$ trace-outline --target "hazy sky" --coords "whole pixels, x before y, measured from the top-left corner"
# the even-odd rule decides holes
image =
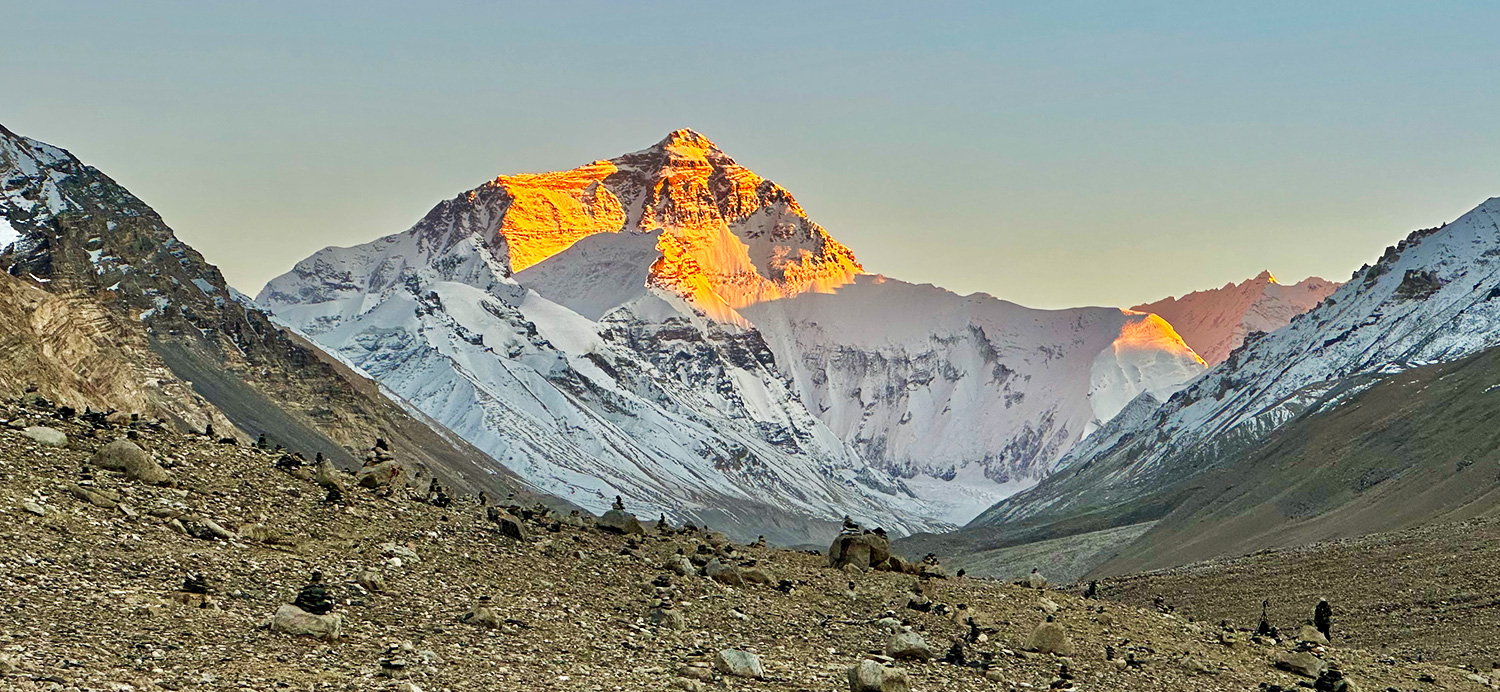
[[[1287,282],[1313,273],[1340,280],[1411,230],[1448,221],[1500,190],[1500,4],[1389,2],[663,3],[587,2],[96,2],[0,0],[0,124],[69,149],[137,193],[246,293],[322,246],[355,244],[409,227],[434,204],[500,174],[566,168],[648,146],[676,127],[694,127],[750,168],[790,188],[817,221],[854,250],[869,271],[1044,307],[1140,302],[1247,278],[1267,268]]]

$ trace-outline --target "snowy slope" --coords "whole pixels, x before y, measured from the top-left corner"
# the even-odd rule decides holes
[[[604,509],[616,493],[648,511],[683,517],[732,500],[826,521],[848,513],[903,530],[965,521],[996,500],[1038,481],[1066,449],[1144,390],[1164,398],[1204,366],[1164,321],[1150,315],[1100,308],[1048,312],[865,275],[851,252],[811,221],[787,191],[738,165],[703,136],[682,129],[646,150],[562,172],[502,177],[438,206],[410,230],[353,248],[326,248],[268,284],[255,301],[546,490],[593,509]]]
[[[1060,455],[1144,390],[1164,399],[1204,367],[1160,317],[1110,308],[1086,308],[1052,311],[1030,309],[982,294],[962,296],[928,285],[914,285],[877,276],[863,276],[831,294],[808,294],[743,310],[763,333],[783,368],[789,370],[805,403],[865,457],[954,504],[951,519],[965,521],[998,499],[1030,486],[1050,472]]]
[[[1241,454],[1297,414],[1335,406],[1376,378],[1424,364],[1454,360],[1500,344],[1500,198],[1494,198],[1443,227],[1418,231],[1387,251],[1375,265],[1363,267],[1326,300],[1279,331],[1253,339],[1147,416],[1121,416],[1071,450],[1061,463],[1075,472],[1059,475],[1029,492],[1002,502],[977,519],[975,524],[997,524],[1025,517],[1057,517],[1126,503]]]
[[[1135,306],[1133,310],[1154,313],[1167,320],[1190,346],[1211,366],[1220,363],[1253,332],[1269,333],[1289,324],[1292,318],[1311,309],[1342,285],[1313,276],[1293,285],[1281,285],[1268,270],[1253,278],[1237,284],[1229,283],[1219,288],[1193,292],[1179,298],[1169,297],[1152,303]]]
[[[491,250],[476,237],[438,244],[409,231],[356,248],[324,250],[269,284],[256,301],[538,486],[592,510],[602,511],[619,494],[641,515],[664,513],[679,521],[728,513],[738,528],[769,533],[757,515],[734,517],[738,507],[768,506],[795,515],[829,520],[847,513],[901,530],[931,526],[920,506],[890,478],[872,471],[803,408],[774,370],[757,334],[739,327],[686,317],[692,310],[667,306],[676,295],[644,293],[612,320],[597,322],[525,289],[506,276]],[[659,323],[634,317],[629,307],[675,314]]]

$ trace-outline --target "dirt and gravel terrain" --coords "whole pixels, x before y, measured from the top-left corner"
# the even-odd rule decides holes
[[[1313,615],[1310,604],[1327,597],[1335,609],[1334,644],[1359,647],[1407,660],[1426,660],[1473,667],[1487,676],[1500,657],[1500,588],[1495,578],[1500,561],[1500,520],[1476,519],[1467,522],[1426,526],[1399,532],[1382,533],[1199,563],[1163,571],[1102,580],[1100,589],[1107,598],[1152,605],[1159,596],[1184,616],[1230,618],[1237,622],[1258,622],[1262,598],[1270,600],[1269,621],[1283,629],[1296,628]]]
[[[831,568],[823,556],[727,542],[717,531],[660,530],[649,520],[639,535],[602,531],[609,520],[540,513],[521,520],[456,492],[447,506],[411,473],[386,482],[372,469],[389,468],[382,452],[358,476],[293,467],[282,452],[229,444],[122,417],[66,420],[34,398],[0,410],[0,689],[33,690],[709,690],[848,690],[850,668],[868,659],[866,674],[885,677],[885,690],[1246,690],[1288,688],[1314,679],[1276,668],[1277,659],[1312,670],[1333,662],[1363,690],[1482,689],[1466,671],[1376,651],[1263,639],[1221,625],[1217,613],[1197,617],[986,580],[930,574]],[[336,639],[288,634],[309,620],[340,631]],[[960,640],[966,665],[940,662]],[[319,603],[331,609],[324,617],[287,606],[295,600],[315,612]],[[129,438],[146,453],[130,457],[119,438]],[[305,589],[317,569],[323,585]],[[1227,608],[1242,628],[1253,623]],[[344,487],[331,502],[327,486]]]

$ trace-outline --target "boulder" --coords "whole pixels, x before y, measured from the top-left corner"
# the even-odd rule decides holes
[[[738,567],[723,564],[717,557],[708,562],[704,569],[704,575],[713,580],[727,585],[743,587],[746,583]]]
[[[1060,624],[1051,621],[1041,623],[1028,637],[1022,648],[1033,652],[1054,654],[1062,656],[1071,656],[1074,652],[1074,647],[1066,632]]]
[[[599,518],[596,525],[599,529],[613,533],[629,535],[644,535],[645,531],[643,526],[635,516],[623,510],[612,509]]]
[[[1278,654],[1275,663],[1277,668],[1294,674],[1313,679],[1318,678],[1328,667],[1327,663],[1307,652],[1283,652]]]
[[[669,559],[668,564],[671,571],[681,576],[689,576],[697,573],[697,571],[689,558],[684,555],[674,555]]]
[[[331,462],[326,458],[317,464],[314,479],[316,483],[326,489],[339,491],[341,493],[347,492],[342,475]]]
[[[875,569],[885,569],[888,561],[891,557],[890,543],[889,538],[875,533],[870,533],[863,536],[870,547],[870,566]]]
[[[759,657],[755,654],[739,650],[725,649],[718,652],[715,661],[715,669],[726,675],[761,679],[766,676]]]
[[[284,604],[276,612],[270,622],[270,630],[296,636],[309,636],[327,641],[332,641],[341,637],[343,617],[341,614],[316,615],[306,612],[294,605]]]
[[[34,442],[47,446],[63,447],[67,445],[68,439],[66,434],[53,428],[44,426],[32,426],[24,429],[23,434]]]
[[[898,660],[911,660],[924,661],[929,660],[933,657],[933,653],[929,645],[921,635],[912,631],[902,631],[893,634],[887,642],[884,651],[885,655]]]
[[[1311,625],[1302,625],[1297,636],[1297,641],[1323,645],[1329,644],[1328,639],[1315,627]]]
[[[360,572],[356,577],[356,583],[367,591],[374,593],[381,593],[387,590],[387,585],[383,575],[379,571],[371,569],[367,569]]]
[[[376,489],[389,486],[401,477],[404,473],[404,467],[397,461],[391,460],[361,468],[356,475],[356,483],[361,487]]]
[[[1027,586],[1034,589],[1046,589],[1049,584],[1049,580],[1038,572],[1032,572],[1025,581]]]
[[[125,439],[119,439],[102,446],[91,458],[90,463],[100,468],[124,472],[128,478],[151,484],[167,483],[170,479],[170,475],[135,443]]]
[[[497,524],[502,535],[517,541],[524,542],[530,539],[529,532],[523,522],[514,515],[494,507],[487,509],[488,519]]]
[[[832,567],[842,569],[848,567],[861,571],[870,569],[872,562],[872,550],[869,539],[874,534],[841,534],[835,538],[828,551],[828,564]]]
[[[895,668],[888,668],[874,661],[865,659],[848,670],[848,677],[851,692],[909,692],[909,681],[905,671]]]

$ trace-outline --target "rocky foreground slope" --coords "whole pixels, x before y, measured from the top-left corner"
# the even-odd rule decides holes
[[[379,386],[242,302],[215,266],[174,234],[155,210],[106,175],[63,149],[0,128],[0,267],[8,275],[0,278],[0,351],[11,357],[0,381],[4,394],[18,394],[28,387],[75,409],[133,410],[196,430],[213,421],[219,433],[248,441],[267,434],[273,443],[324,455],[346,468],[358,463],[351,450],[356,443],[379,435],[408,457],[467,490],[529,491],[529,487],[480,451],[381,391]]]
[[[599,521],[539,513],[521,520],[462,493],[437,493],[422,480],[386,482],[374,469],[402,461],[377,452],[358,477],[298,466],[280,453],[179,434],[146,420],[80,420],[33,397],[0,408],[0,688],[23,690],[239,690],[249,689],[538,690],[1002,690],[1289,689],[1332,662],[1362,689],[1481,689],[1466,671],[1345,648],[1256,639],[1206,613],[1198,623],[1151,608],[1080,598],[1066,593],[961,577],[831,568],[823,556],[729,543],[721,534],[638,526],[617,514]],[[851,686],[848,670],[857,667],[886,686]],[[337,637],[289,634],[299,628],[337,630]],[[120,451],[133,443],[147,450],[137,457]],[[313,571],[321,571],[321,586],[306,589]],[[641,533],[607,533],[606,524]]]

